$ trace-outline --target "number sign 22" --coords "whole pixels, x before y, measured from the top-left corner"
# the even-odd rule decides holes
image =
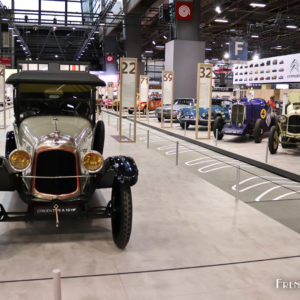
[[[136,72],[135,63],[133,62],[129,62],[129,63],[125,61],[123,61],[122,66],[122,73],[125,74],[135,74]]]

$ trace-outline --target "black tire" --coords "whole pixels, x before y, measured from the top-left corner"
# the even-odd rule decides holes
[[[11,152],[17,148],[16,145],[15,136],[14,131],[9,131],[6,133],[6,137],[5,152],[5,156],[8,160],[8,158]]]
[[[147,106],[145,106],[142,112],[144,116],[145,115],[147,114]]]
[[[133,111],[132,110],[128,110],[129,115],[130,114],[133,114]]]
[[[161,117],[158,117],[158,121],[161,122]]]
[[[257,119],[255,125],[253,132],[254,139],[255,143],[260,143],[263,137],[264,131],[264,121],[261,119]]]
[[[105,126],[103,122],[104,121],[99,120],[96,125],[96,127],[94,139],[93,146],[92,148],[102,154],[103,154],[104,145],[105,137]]]
[[[224,122],[221,116],[217,116],[217,117],[214,121],[213,126],[213,130],[214,136],[217,140],[221,140],[223,138],[224,134],[223,135],[222,130],[224,126]],[[218,137],[217,134],[217,128],[218,130]]]
[[[183,130],[185,128],[185,124],[186,124],[186,128],[187,130],[190,124],[186,122],[180,122],[180,125]]]
[[[130,186],[127,184],[123,184],[118,182],[114,182],[112,190],[112,219],[111,217],[113,239],[115,243],[120,249],[124,249],[129,241],[131,233],[132,223],[132,199]]]
[[[276,126],[272,126],[269,135],[268,144],[269,150],[271,154],[275,154],[277,151],[279,143],[279,139],[280,133],[279,128]]]

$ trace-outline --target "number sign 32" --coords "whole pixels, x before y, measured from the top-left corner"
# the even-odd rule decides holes
[[[200,67],[200,78],[211,78],[211,74],[212,70],[211,67]]]

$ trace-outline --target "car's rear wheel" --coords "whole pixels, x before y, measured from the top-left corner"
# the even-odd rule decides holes
[[[113,186],[112,191],[112,219],[111,217],[113,239],[115,243],[120,249],[124,249],[129,241],[131,233],[132,223],[132,199],[130,185],[122,183],[116,181]]]
[[[161,122],[161,117],[158,117],[158,121]]]
[[[16,145],[15,136],[14,131],[9,131],[6,133],[6,137],[5,152],[5,156],[8,160],[8,158],[11,152],[17,148]]]
[[[213,130],[214,136],[217,140],[221,140],[222,139],[224,134],[223,135],[222,131],[224,124],[224,122],[221,116],[218,116],[215,120],[213,124]],[[218,129],[218,134],[217,132]]]
[[[269,150],[271,154],[275,154],[277,151],[279,143],[279,138],[280,134],[279,129],[277,126],[272,126],[270,131],[269,136],[268,144]]]
[[[105,126],[103,121],[99,120],[96,125],[96,127],[94,139],[93,146],[93,150],[95,150],[102,154],[103,154],[104,145],[105,137]]]
[[[257,119],[255,125],[253,133],[255,143],[260,143],[262,139],[264,132],[264,121],[261,119]]]

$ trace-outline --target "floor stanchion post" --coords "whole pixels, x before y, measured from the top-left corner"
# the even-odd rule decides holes
[[[62,299],[61,294],[61,271],[58,269],[54,269],[53,271],[53,275],[54,291],[54,300],[60,300]]]
[[[119,131],[119,118],[117,116],[117,131]]]
[[[176,145],[176,166],[178,166],[179,152],[179,143],[177,140]]]
[[[186,130],[187,122],[184,122],[184,136],[186,136]]]
[[[131,122],[129,122],[129,139],[131,139]]]
[[[237,203],[239,199],[239,191],[240,175],[240,165],[237,166],[236,182],[236,197],[235,199]]]
[[[269,151],[268,147],[268,143],[267,142],[266,149],[265,162],[266,163],[268,163],[268,155]]]
[[[108,114],[108,124],[110,127],[110,114]]]
[[[150,133],[148,129],[147,131],[147,149],[149,149],[150,139]]]
[[[216,129],[216,133],[215,142],[215,146],[217,147],[218,133],[218,129]]]

